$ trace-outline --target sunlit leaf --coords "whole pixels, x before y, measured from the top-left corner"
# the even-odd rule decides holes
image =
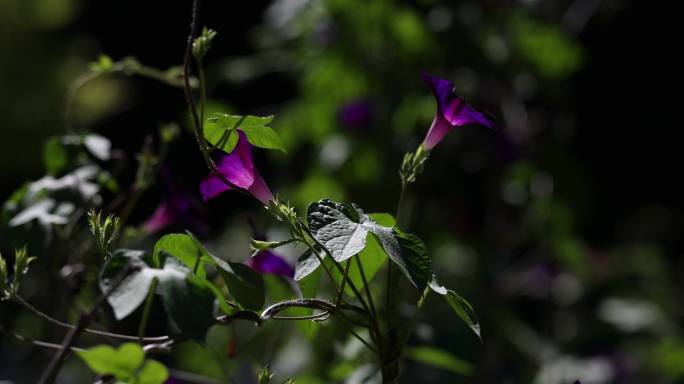
[[[421,290],[425,287],[431,274],[430,269],[430,260],[424,246],[417,237],[402,232],[392,228],[380,225],[373,220],[354,205],[338,203],[325,199],[311,204],[307,211],[307,217],[311,233],[317,241],[327,249],[336,261],[342,262],[359,253],[366,247],[368,233],[372,233],[376,238],[384,251],[414,286]],[[381,220],[388,220],[387,216],[381,216]]]
[[[157,361],[149,359],[144,361],[144,353],[142,348],[138,343],[123,343],[117,350],[107,345],[101,345],[85,350],[75,352],[95,373],[102,375],[113,375],[118,381],[126,383],[151,384],[162,384],[168,377],[168,372],[165,366]]]
[[[163,263],[161,259],[161,252],[164,251],[172,255],[183,263],[187,267],[199,276],[203,278],[206,276],[205,265],[214,263],[203,249],[197,245],[196,241],[186,234],[167,234],[158,240],[154,247],[153,256],[153,264],[160,267]]]
[[[204,135],[208,142],[228,153],[234,149],[238,139],[236,128],[243,132],[251,145],[258,147],[268,149],[276,149],[284,152],[285,148],[278,134],[268,126],[273,121],[273,116],[262,117],[249,115],[245,116],[224,114],[217,113],[207,120],[204,129]]]
[[[76,351],[77,355],[82,358],[93,371],[99,374],[109,374],[113,375],[119,380],[126,380],[131,378],[137,368],[140,367],[144,360],[144,353],[141,347],[135,343],[124,343],[117,350],[107,345],[100,345],[84,351]]]

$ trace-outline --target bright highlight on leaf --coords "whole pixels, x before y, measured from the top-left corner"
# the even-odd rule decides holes
[[[82,351],[75,352],[88,366],[91,370],[100,375],[112,375],[120,382],[126,383],[145,384],[161,384],[165,382],[169,376],[168,371],[164,365],[157,361],[152,359],[146,359],[142,348],[139,344],[129,342],[120,345],[117,350],[107,345],[101,345]]]
[[[424,246],[416,236],[406,234],[394,228],[379,225],[361,210],[354,205],[338,203],[325,199],[311,204],[307,211],[307,218],[312,235],[321,245],[327,249],[336,261],[342,262],[358,254],[366,248],[368,233],[373,234],[387,255],[399,268],[412,284],[420,290],[424,289],[431,275],[430,267],[431,263]],[[316,263],[312,259],[309,269]]]
[[[273,129],[268,126],[273,120],[273,116],[262,117],[249,115],[243,116],[216,113],[207,120],[204,126],[204,134],[207,141],[217,148],[222,150],[228,153],[232,152],[236,145],[238,140],[237,130],[243,131],[251,145],[265,149],[274,149],[286,152],[285,148],[278,134]]]
[[[447,302],[452,308],[459,318],[464,321],[469,328],[482,340],[482,339],[479,321],[471,304],[465,299],[452,290],[446,288],[437,282],[436,277],[433,275],[432,279],[429,284],[430,289],[434,292],[444,297]]]

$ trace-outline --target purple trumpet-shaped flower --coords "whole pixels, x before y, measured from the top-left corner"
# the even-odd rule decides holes
[[[273,252],[265,250],[248,259],[245,263],[254,270],[262,274],[275,274],[285,276],[293,279],[295,274],[294,268],[281,257]]]
[[[150,217],[142,223],[142,227],[148,233],[153,233],[164,229],[175,224],[180,223],[198,233],[206,233],[209,229],[203,217],[204,216],[203,207],[196,197],[188,190],[174,181],[168,169],[162,169],[162,178],[166,187],[166,194]]]
[[[275,200],[269,189],[254,166],[251,151],[251,147],[244,133],[238,130],[239,137],[238,142],[234,150],[229,154],[224,154],[220,156],[217,162],[217,169],[224,178],[235,186],[245,190],[264,205],[268,205],[269,201]],[[200,188],[204,201],[206,201],[232,188],[231,186],[224,182],[222,178],[212,173],[200,182]]]
[[[423,80],[431,89],[437,101],[437,110],[431,126],[422,144],[425,149],[429,151],[437,145],[445,135],[455,127],[471,124],[480,124],[492,129],[492,123],[485,115],[469,106],[464,100],[455,94],[454,84],[448,80],[432,76],[426,73],[422,75]]]

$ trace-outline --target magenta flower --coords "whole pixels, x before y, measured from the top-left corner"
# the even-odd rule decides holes
[[[273,274],[285,276],[293,279],[295,272],[293,267],[280,256],[268,250],[264,250],[244,262],[256,272],[263,274]]]
[[[425,149],[429,151],[441,141],[445,135],[455,127],[471,124],[480,124],[492,129],[492,123],[485,115],[469,106],[464,100],[455,94],[454,84],[450,81],[423,73],[422,77],[424,81],[431,89],[434,94],[437,101],[437,110],[431,126],[422,144]]]
[[[198,233],[206,233],[209,229],[204,219],[204,213],[202,205],[196,197],[188,190],[174,181],[169,170],[165,168],[162,171],[162,177],[166,190],[166,194],[150,217],[143,222],[142,227],[148,233],[153,233],[164,229],[176,224],[180,223]]]
[[[217,162],[217,169],[225,179],[237,187],[245,190],[264,205],[268,205],[274,198],[269,189],[254,166],[251,151],[251,147],[244,133],[238,130],[239,137],[238,142],[234,150],[229,154],[221,154]],[[200,184],[200,188],[204,201],[206,201],[232,188],[219,177],[211,172]]]

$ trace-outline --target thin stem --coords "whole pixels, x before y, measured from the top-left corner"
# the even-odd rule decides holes
[[[197,111],[194,98],[190,84],[190,69],[192,58],[192,45],[196,35],[198,14],[199,12],[199,0],[193,0],[192,7],[192,13],[190,27],[190,33],[187,39],[186,48],[183,64],[183,73],[184,87],[187,103],[190,108],[193,122],[198,134],[196,138],[201,149],[204,148],[203,141],[199,135],[199,131],[201,126],[201,121]]]
[[[75,327],[69,330],[62,343],[61,348],[52,360],[42,375],[40,382],[42,384],[51,384],[55,382],[57,375],[65,361],[70,351],[73,344],[81,333],[83,332],[87,324],[90,322],[96,311],[106,300],[121,284],[133,269],[127,265],[117,276],[114,280],[109,291],[100,295],[95,301],[88,311],[82,312]]]
[[[151,171],[147,171],[149,165],[144,160],[140,160],[135,180],[130,188],[130,196],[121,210],[119,217],[119,222],[120,228],[124,228],[131,214],[137,205],[141,197],[149,185],[147,180],[140,180],[140,175],[156,174],[158,170],[158,166],[152,166]],[[140,157],[151,156],[152,137],[147,135],[141,148],[140,153]]]
[[[370,309],[363,297],[358,289],[351,280],[345,273],[342,267],[339,262],[334,259],[331,254],[327,253],[338,271],[343,277],[343,281],[347,281],[347,282],[357,298],[361,304],[370,316]],[[327,250],[326,248],[326,252],[328,252]]]
[[[73,108],[73,104],[76,94],[87,84],[93,80],[103,75],[103,72],[88,72],[77,77],[71,84],[67,91],[65,99],[64,114],[64,121],[65,129],[67,133],[73,133],[73,128],[71,124],[71,113]]]
[[[401,351],[405,347],[412,332],[416,324],[419,312],[427,298],[427,297],[431,290],[428,285],[424,291],[416,305],[416,308],[403,335],[400,339],[399,348]]]
[[[157,277],[154,277],[151,282],[145,304],[142,317],[139,325],[138,332],[138,338],[142,341],[144,337],[146,327],[148,322],[153,301],[157,286],[159,281]]]
[[[170,336],[148,337],[140,338],[135,336],[115,333],[93,329],[85,328],[84,332],[97,335],[104,336],[116,339],[131,341],[158,342],[166,341],[170,339]],[[19,295],[15,295],[11,298],[26,309],[47,321],[53,324],[69,329],[74,329],[76,325],[74,325],[60,321],[50,316],[34,307]]]
[[[315,256],[323,267],[331,283],[334,287],[337,292],[339,289],[337,283],[332,274],[332,272],[324,262],[322,257],[320,255],[317,250],[312,247],[310,252],[313,252]]]
[[[192,373],[181,371],[171,368],[167,368],[169,372],[173,377],[189,382],[199,384],[218,384],[221,382],[212,378],[206,377]],[[16,339],[23,342],[29,343],[36,346],[49,349],[59,350],[63,347],[59,344],[31,339],[15,333],[7,333]],[[75,352],[85,351],[86,349],[73,346],[70,347],[70,351]],[[147,349],[145,352],[150,353]],[[0,331],[3,331],[1,327]]]
[[[341,302],[343,295],[345,287],[345,283],[347,282],[349,269],[351,265],[351,261],[348,261],[346,265],[343,275],[343,279],[341,284],[335,304],[337,306],[339,306]]]
[[[265,309],[260,316],[263,320],[267,320],[282,311],[292,307],[299,308],[306,308],[317,309],[330,312],[335,312],[336,306],[328,301],[317,299],[296,299],[298,300],[293,300],[276,303]]]
[[[200,85],[200,120],[203,124],[204,121],[206,100],[206,82],[205,71],[203,65],[203,61],[200,59],[198,59],[198,69]],[[202,131],[203,134],[203,128]]]
[[[406,184],[402,183],[402,185],[397,205],[396,214],[396,219],[397,225],[403,224],[403,220],[401,220],[402,209],[405,197],[406,189]]]
[[[379,327],[378,322],[370,308],[363,298],[362,294],[358,290],[353,283],[350,278],[343,273],[341,265],[330,255],[328,256],[333,260],[334,264],[343,275],[345,280],[348,281],[350,287],[359,301],[363,307],[367,316],[368,316],[371,323],[372,327],[370,328],[371,334],[375,333],[374,339],[379,341],[381,339],[381,335]]]
[[[279,320],[314,320],[329,317],[330,313],[331,312],[325,311],[320,313],[306,316],[271,316],[270,319]]]
[[[113,63],[112,68],[106,72],[98,71],[90,71],[82,74],[72,81],[69,87],[65,98],[64,115],[64,125],[67,133],[74,133],[74,129],[72,125],[71,117],[75,98],[79,91],[92,81],[110,74],[136,75],[148,78],[168,85],[174,87],[183,88],[184,85],[182,79],[173,79],[168,76],[165,71],[140,64],[133,66],[128,63],[126,58],[122,61]]]
[[[398,339],[398,320],[396,308],[398,299],[398,293],[397,291],[399,283],[398,279],[399,273],[390,261],[387,271],[387,282],[385,295],[386,303],[387,335],[386,344],[383,348],[383,355],[381,358],[381,362],[384,381],[394,381],[398,373],[397,365],[397,361],[401,353],[401,346]],[[403,226],[405,220],[402,215],[407,183],[402,180],[401,189],[397,206],[396,215],[396,221],[398,226]]]
[[[190,70],[192,59],[192,45],[196,35],[198,15],[199,15],[199,0],[193,0],[192,9],[192,14],[190,26],[190,32],[187,39],[186,48],[183,64],[183,72],[184,90],[187,103],[191,112],[192,119],[196,140],[205,162],[210,171],[215,175],[225,184],[229,186],[233,189],[240,192],[245,193],[242,189],[236,186],[228,180],[224,175],[219,172],[210,156],[208,146],[203,133],[203,123],[197,109],[190,82]],[[200,89],[204,86],[200,84]]]
[[[9,335],[18,340],[24,342],[32,344],[36,346],[53,349],[61,349],[61,345],[59,344],[52,343],[39,340],[35,340],[18,334],[11,332],[7,332],[0,324],[0,335],[5,334]],[[71,348],[72,351],[82,351],[85,349],[74,347]]]
[[[345,323],[345,321],[340,321],[341,324],[356,338],[370,350],[374,353],[376,354],[378,353],[376,348],[372,346],[372,345],[356,332],[355,332],[349,324]],[[338,318],[349,321],[349,319],[343,316],[342,316]]]
[[[377,318],[377,315],[369,285],[367,280],[365,274],[362,264],[358,255],[355,255],[354,257],[360,272],[368,300],[369,305],[374,318]]]
[[[387,274],[386,297],[386,307],[388,322],[393,317],[395,296],[393,290],[396,289],[397,282],[397,274],[391,261],[388,265]],[[406,189],[406,183],[402,182],[400,193],[395,216],[397,225],[400,226],[403,224],[402,216],[402,209],[405,197]]]

